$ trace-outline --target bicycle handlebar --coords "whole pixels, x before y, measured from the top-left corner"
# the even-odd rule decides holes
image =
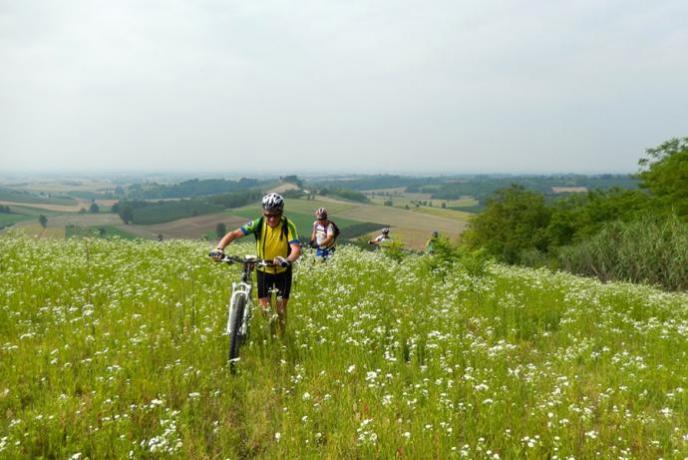
[[[222,256],[217,262],[222,262],[230,265],[236,263],[244,265],[251,265],[263,267],[287,267],[290,263],[282,264],[275,264],[273,261],[261,259],[256,256],[247,256],[241,257],[232,255],[222,254]],[[210,258],[219,254],[212,250],[209,254]]]

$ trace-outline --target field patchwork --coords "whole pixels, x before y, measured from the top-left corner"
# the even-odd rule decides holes
[[[406,246],[412,249],[422,249],[432,232],[436,230],[453,240],[457,240],[460,234],[466,227],[470,214],[452,210],[442,209],[425,208],[421,211],[412,211],[392,207],[342,201],[328,197],[318,197],[318,200],[288,199],[286,213],[292,220],[297,219],[297,224],[301,233],[306,228],[309,234],[311,225],[314,219],[313,212],[320,207],[327,208],[331,218],[343,229],[353,224],[367,222],[378,223],[380,228],[386,225],[392,226],[392,236],[404,242]],[[260,209],[258,204],[237,209],[233,213],[252,218],[260,215]]]
[[[215,233],[218,224],[223,222],[226,226],[228,231],[246,223],[246,219],[232,215],[226,212],[218,213],[186,218],[160,224],[142,225],[129,225],[122,227],[124,230],[144,238],[155,238],[159,235],[163,235],[164,238],[189,239],[198,239],[209,233]]]

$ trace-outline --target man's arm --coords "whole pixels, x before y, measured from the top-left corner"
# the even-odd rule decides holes
[[[301,247],[297,230],[295,225],[290,221],[287,222],[288,228],[287,233],[288,243],[290,247],[290,253],[286,260],[291,263],[295,262],[299,257],[301,253]]]
[[[218,242],[217,249],[223,250],[227,246],[236,239],[241,238],[245,236],[243,231],[240,228],[229,232]]]
[[[330,246],[334,240],[335,235],[334,234],[334,229],[331,223],[327,226],[326,233],[326,238],[323,242],[321,246],[321,247],[326,248]]]
[[[316,227],[314,223],[310,239],[309,241],[312,243],[315,241],[316,241]]]
[[[287,258],[288,262],[293,263],[300,257],[301,253],[301,248],[300,244],[296,243],[290,243],[291,252]]]

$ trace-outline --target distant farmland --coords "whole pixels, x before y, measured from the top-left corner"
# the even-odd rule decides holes
[[[452,239],[457,239],[467,224],[467,218],[461,219],[425,214],[413,211],[389,207],[370,205],[361,205],[355,208],[345,211],[340,215],[347,218],[363,221],[376,221],[391,226],[392,230],[391,235],[393,239],[401,239],[409,248],[421,249],[434,230]]]
[[[17,206],[30,206],[31,208],[40,209],[57,212],[71,212],[76,213],[82,208],[87,209],[91,206],[91,201],[74,201],[74,204],[57,204],[54,202],[43,201],[45,202],[23,201],[18,201],[0,200],[0,205],[8,205],[12,207]]]
[[[319,207],[326,207],[331,217],[342,229],[354,224],[366,222],[379,223],[380,228],[385,225],[390,225],[392,229],[392,236],[403,241],[409,247],[415,249],[421,249],[433,231],[438,231],[452,239],[456,240],[467,224],[470,214],[441,208],[426,208],[414,210],[406,210],[392,207],[342,201],[327,197],[317,197],[317,200],[287,199],[285,214],[297,223],[300,233],[306,231],[310,234],[310,227],[314,219],[313,212]],[[252,218],[260,216],[260,209],[258,205],[236,209],[233,213]]]
[[[154,238],[159,234],[166,238],[189,239],[198,239],[210,232],[214,233],[219,223],[224,223],[229,231],[230,230],[246,223],[246,219],[238,216],[230,215],[225,212],[186,218],[160,224],[144,225],[127,225],[125,230],[145,238]]]
[[[402,242],[411,249],[421,249],[433,231],[438,231],[456,241],[468,222],[469,213],[436,207],[413,207],[408,210],[402,208],[346,201],[327,196],[319,196],[314,200],[287,198],[286,215],[296,223],[301,238],[309,238],[316,208],[327,207],[331,218],[342,230],[351,229],[344,238],[354,238],[364,235],[372,235],[385,225],[391,226],[393,238]],[[7,203],[17,212],[25,215],[12,214],[4,215],[0,223],[11,224],[42,237],[63,238],[65,226],[73,225],[82,228],[77,234],[88,235],[88,228],[97,229],[101,227],[117,228],[126,233],[148,239],[157,239],[161,234],[164,239],[199,239],[215,233],[218,224],[222,223],[230,230],[261,216],[260,202],[238,208],[213,213],[178,219],[163,223],[125,225],[118,215],[106,212],[96,213],[77,213],[80,208],[88,209],[90,202],[80,201],[75,205],[71,206],[41,203],[20,207],[14,202]],[[40,213],[48,216],[48,231],[38,227],[37,217]],[[107,209],[102,205],[101,210]]]
[[[374,204],[384,204],[385,201],[392,201],[394,207],[403,207],[408,206],[412,209],[420,202],[425,202],[431,204],[431,208],[436,208],[441,209],[442,204],[445,204],[446,208],[468,207],[477,205],[479,202],[475,198],[466,196],[458,199],[448,199],[432,198],[432,194],[428,193],[415,193],[405,192],[404,189],[389,189],[385,190],[375,190],[365,192]],[[421,205],[418,209],[425,207]]]

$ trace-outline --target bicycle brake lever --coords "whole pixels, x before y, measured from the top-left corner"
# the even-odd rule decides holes
[[[213,250],[214,251],[210,251],[209,256],[211,258],[217,262],[224,262],[227,257],[224,253],[219,251]]]

